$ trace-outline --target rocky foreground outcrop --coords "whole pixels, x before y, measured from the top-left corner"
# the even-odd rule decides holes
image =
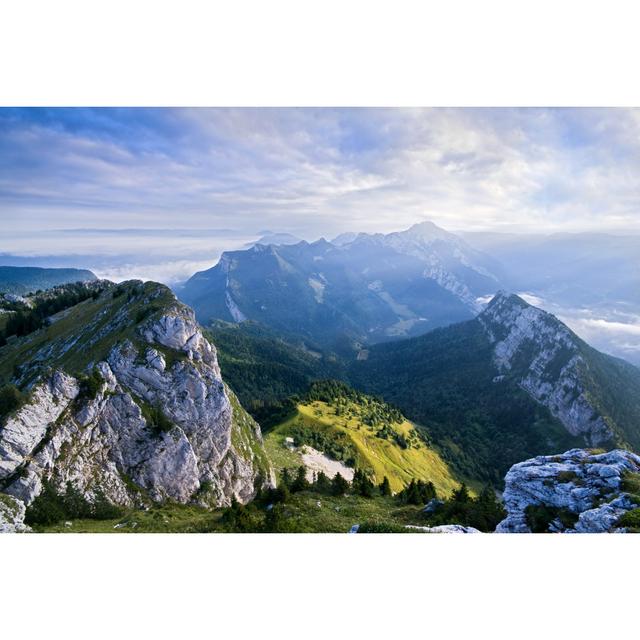
[[[618,521],[625,513],[640,507],[639,498],[633,493],[625,489],[634,482],[634,474],[640,474],[640,456],[625,450],[616,450],[604,453],[597,453],[583,449],[574,449],[560,455],[541,456],[516,464],[510,469],[505,478],[504,505],[508,515],[497,527],[496,533],[524,533],[536,531],[589,533],[624,532],[624,528],[619,526]]]
[[[90,502],[98,496],[118,505],[137,506],[165,500],[214,506],[228,505],[234,497],[242,503],[251,499],[259,485],[266,486],[273,484],[272,472],[263,449],[260,428],[243,409],[221,378],[215,348],[204,336],[189,308],[177,302],[169,290],[160,285],[135,283],[117,297],[108,292],[95,304],[97,321],[69,329],[58,338],[39,347],[29,362],[52,362],[53,370],[40,373],[31,385],[28,402],[0,425],[0,490],[29,505],[42,491],[46,481],[62,492],[69,482]],[[69,364],[84,355],[89,361],[82,375],[73,372]],[[101,348],[107,357],[90,360]],[[28,361],[21,371],[30,372]]]

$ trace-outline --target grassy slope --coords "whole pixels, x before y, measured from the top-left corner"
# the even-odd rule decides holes
[[[292,425],[300,421],[313,428],[324,429],[335,429],[347,434],[358,450],[358,465],[372,470],[377,482],[381,482],[384,476],[388,477],[393,491],[398,492],[413,478],[433,482],[439,494],[447,495],[459,485],[444,462],[437,453],[418,438],[414,426],[408,421],[391,425],[394,430],[412,441],[410,448],[404,449],[389,440],[379,438],[373,429],[360,421],[358,407],[352,403],[350,407],[350,415],[336,415],[335,406],[321,401],[298,405],[298,414],[269,432],[265,437],[265,445],[269,456],[276,468],[300,466],[299,454],[287,450],[284,446],[284,439]]]
[[[400,505],[391,498],[379,497],[370,499],[354,496],[332,497],[309,492],[292,494],[285,507],[285,516],[295,531],[313,533],[347,533],[352,525],[367,522],[399,525],[412,524],[424,524],[420,516],[420,507]],[[223,510],[212,511],[201,507],[170,504],[153,507],[147,511],[131,510],[118,519],[100,521],[90,520],[72,520],[72,526],[67,527],[62,523],[44,527],[36,527],[35,532],[53,533],[221,533],[225,531],[222,520]]]

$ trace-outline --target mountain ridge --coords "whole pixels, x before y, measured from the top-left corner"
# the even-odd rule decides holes
[[[342,342],[376,342],[424,333],[430,329],[473,317],[481,308],[480,298],[498,289],[498,280],[488,270],[490,260],[468,246],[462,240],[430,223],[415,226],[406,231],[392,234],[358,234],[352,241],[336,244],[322,238],[312,243],[304,241],[288,245],[256,245],[247,250],[224,252],[214,267],[194,274],[179,292],[182,299],[194,308],[199,319],[205,325],[215,319],[238,322],[255,320],[276,330],[316,340],[331,348]]]

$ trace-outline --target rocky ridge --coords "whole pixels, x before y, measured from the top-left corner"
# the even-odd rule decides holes
[[[166,287],[152,283],[127,283],[119,294],[108,292],[83,311],[93,322],[73,323],[65,318],[68,326],[48,328],[52,339],[32,338],[36,344],[30,353],[38,363],[46,353],[52,365],[46,373],[36,367],[27,403],[0,425],[0,489],[29,504],[39,495],[46,480],[62,490],[68,481],[90,501],[99,494],[116,505],[141,506],[153,501],[195,502],[212,506],[228,505],[234,496],[240,503],[250,500],[258,486],[273,484],[272,473],[264,453],[259,426],[248,416],[221,378],[215,348],[203,335],[190,308],[178,303]],[[20,369],[25,380],[33,374],[28,362]],[[74,371],[78,361],[86,365],[80,374]]]
[[[634,474],[640,474],[640,456],[625,450],[616,450],[600,453],[582,449],[573,449],[560,455],[550,456],[540,456],[514,465],[506,475],[503,499],[508,515],[497,527],[496,533],[525,533],[536,531],[590,533],[624,532],[618,524],[619,517],[640,507],[640,498],[627,488],[633,485]]]
[[[548,408],[554,417],[558,418],[570,434],[584,436],[587,446],[599,446],[612,441],[613,431],[606,418],[594,405],[583,380],[582,373],[586,367],[585,359],[581,349],[582,341],[567,327],[550,314],[527,304],[516,296],[499,292],[478,319],[493,345],[493,359],[501,375],[496,377],[494,383],[500,383],[505,376],[517,378],[517,384],[535,400]]]

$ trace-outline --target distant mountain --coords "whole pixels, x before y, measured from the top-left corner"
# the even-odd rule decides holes
[[[410,419],[424,425],[445,453],[445,458],[469,476],[499,480],[511,464],[526,458],[579,446],[624,446],[640,451],[640,370],[624,361],[600,353],[590,347],[555,317],[528,304],[516,296],[499,293],[476,319],[432,332],[418,338],[374,346],[367,351],[367,359],[355,362],[351,370],[354,383],[367,391],[381,394],[386,401],[396,403]]]
[[[246,245],[247,249],[258,244],[267,245],[286,245],[297,244],[303,240],[289,233],[279,232],[268,232],[263,235],[257,240]]]
[[[76,282],[85,282],[97,280],[97,278],[91,271],[82,269],[57,268],[20,267],[10,266],[0,266],[0,293],[8,293],[20,295],[24,295],[41,289],[45,290],[59,285]]]
[[[331,240],[331,243],[337,246],[342,246],[351,242],[355,240],[359,234],[356,232],[346,232],[337,236]]]
[[[421,223],[404,232],[388,234],[359,234],[353,239],[338,246],[323,239],[311,243],[303,242],[293,245],[256,245],[249,250],[225,252],[216,266],[193,276],[179,293],[182,299],[194,308],[200,321],[206,324],[215,319],[237,322],[255,320],[280,332],[297,335],[334,349],[357,342],[368,343],[421,334],[433,328],[473,317],[481,309],[480,298],[494,293],[499,287],[499,279],[492,271],[496,265],[491,259],[470,247],[459,238],[429,223]]]

